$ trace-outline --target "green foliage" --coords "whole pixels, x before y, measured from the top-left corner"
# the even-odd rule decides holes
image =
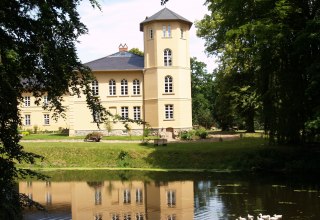
[[[133,48],[128,51],[130,52],[137,55],[142,56],[144,56],[144,52],[142,51],[138,48]]]
[[[214,124],[213,115],[214,110],[212,103],[215,97],[215,93],[213,85],[213,74],[208,74],[206,68],[206,64],[202,62],[197,60],[197,58],[193,57],[190,59],[191,67],[191,80],[192,102],[192,114],[193,124],[198,125],[209,128]]]
[[[25,163],[33,164],[37,158],[43,158],[38,155],[26,152],[19,143],[20,137],[18,133],[18,127],[22,125],[19,109],[22,99],[22,92],[30,92],[36,97],[36,104],[40,104],[42,95],[48,94],[49,103],[45,108],[53,112],[54,119],[62,115],[65,110],[61,103],[64,94],[77,95],[84,93],[89,107],[93,112],[105,113],[105,109],[101,105],[92,95],[90,82],[93,78],[88,68],[82,65],[76,54],[75,44],[80,36],[88,32],[85,25],[80,22],[80,17],[77,11],[77,6],[81,0],[63,1],[19,1],[3,0],[0,4],[0,18],[1,22],[0,29],[0,141],[0,190],[1,196],[0,209],[5,209],[11,204],[18,208],[4,211],[18,211],[21,204],[17,204],[17,197],[10,194],[14,194],[14,179],[19,178],[24,178],[29,175],[34,176],[40,176],[28,169],[24,170],[16,168],[16,164]],[[99,7],[95,0],[90,0],[92,5]]]
[[[118,156],[118,163],[119,167],[128,167],[130,163],[129,162],[131,157],[130,156],[128,152],[126,151],[121,150]]]
[[[21,134],[23,136],[27,136],[31,134],[27,131],[22,131]]]
[[[206,139],[208,135],[208,133],[206,129],[202,127],[200,128],[195,131],[195,135],[202,139]]]
[[[36,134],[38,133],[39,127],[36,125],[34,125],[33,128],[33,133]]]
[[[318,117],[320,102],[319,98],[320,92],[320,37],[319,33],[320,23],[320,5],[314,1],[282,0],[255,1],[247,0],[240,1],[218,0],[210,0],[206,2],[210,13],[197,23],[198,35],[205,39],[207,52],[218,56],[220,64],[217,76],[217,101],[215,108],[226,102],[221,109],[230,106],[225,115],[220,111],[221,116],[227,116],[235,121],[237,117],[245,121],[248,128],[255,123],[251,120],[257,115],[261,118],[266,130],[270,135],[270,141],[280,143],[299,143],[306,140],[306,126]]]
[[[151,131],[149,127],[147,125],[144,129],[143,134],[144,137],[148,137],[149,136]]]
[[[190,130],[188,131],[184,131],[180,133],[180,138],[183,140],[193,140],[195,133],[195,131],[194,130]]]

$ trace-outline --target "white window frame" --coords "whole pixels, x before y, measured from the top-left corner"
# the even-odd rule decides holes
[[[165,119],[168,120],[173,120],[174,118],[174,108],[173,104],[166,104],[165,107]]]
[[[119,214],[112,214],[111,220],[120,220],[120,218]]]
[[[25,124],[26,126],[30,126],[31,124],[31,115],[30,114],[26,114],[25,117]]]
[[[126,79],[122,79],[121,82],[121,95],[123,96],[128,95],[128,81]]]
[[[110,79],[112,80],[109,80],[109,95],[111,96],[115,96],[116,94],[116,81],[114,79]]]
[[[168,190],[166,194],[167,194],[167,203],[168,207],[175,207],[176,205],[176,191],[174,190]]]
[[[162,30],[164,39],[166,36],[166,27],[167,26],[163,25],[163,29]]]
[[[101,213],[98,213],[94,215],[94,220],[103,220],[103,217]]]
[[[167,48],[164,50],[164,58],[163,56],[164,62],[164,66],[172,66],[172,53],[171,49]]]
[[[183,39],[184,39],[184,29],[182,28],[180,28],[180,38]]]
[[[174,214],[169,215],[167,216],[167,220],[176,220],[176,215]]]
[[[140,81],[138,79],[134,79],[133,82],[133,95],[140,95]]]
[[[91,86],[92,90],[92,94],[95,96],[98,96],[99,94],[99,84],[97,80],[93,80],[95,81],[92,81],[92,86],[91,84],[92,88]]]
[[[140,120],[141,118],[141,107],[139,106],[134,106],[133,109],[133,115],[134,113],[133,117],[134,115],[133,119],[136,120]]]
[[[129,108],[126,106],[122,106],[121,109],[121,115],[122,119],[128,119],[129,117]]]
[[[31,99],[30,96],[25,96],[24,99],[24,106],[26,107],[30,107],[31,103]]]
[[[123,194],[123,203],[126,204],[130,204],[131,202],[131,193],[130,189],[124,189]]]
[[[102,194],[101,189],[95,189],[95,195],[94,193],[95,197],[95,205],[101,205],[102,203]]]
[[[163,25],[162,30],[162,37],[165,38],[171,38],[172,37],[171,26],[169,25]]]
[[[44,121],[44,125],[50,125],[50,115],[49,114],[45,114],[43,115]]]
[[[124,220],[131,220],[131,214],[130,213],[126,213],[125,215],[124,213]]]
[[[142,213],[136,213],[136,220],[144,220],[144,214]]]
[[[43,105],[46,106],[48,105],[48,96],[43,96]]]
[[[51,205],[52,203],[52,194],[50,192],[46,192],[46,196],[45,197],[46,203],[47,205]]]
[[[164,81],[165,81],[164,84],[164,92],[167,93],[173,93],[173,77],[169,75],[166,75]]]
[[[136,188],[136,203],[138,204],[142,204],[143,202],[143,193],[142,189],[138,188],[137,190]]]

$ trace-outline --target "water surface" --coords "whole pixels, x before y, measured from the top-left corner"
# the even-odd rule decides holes
[[[19,183],[19,190],[46,207],[47,212],[38,211],[33,209],[27,210],[24,215],[26,220],[42,219],[107,220],[178,220],[235,219],[240,216],[263,214],[282,214],[284,219],[320,219],[320,200],[319,181],[314,178],[290,177],[270,175],[257,175],[221,173],[188,173],[109,171],[73,171],[48,173],[52,178],[48,181],[27,181]]]

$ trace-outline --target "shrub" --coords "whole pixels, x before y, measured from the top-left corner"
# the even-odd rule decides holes
[[[183,140],[192,140],[194,138],[195,132],[194,130],[190,130],[188,131],[184,131],[180,133],[180,138]]]
[[[208,135],[208,133],[206,129],[204,128],[200,128],[196,130],[195,134],[202,139],[206,139]]]
[[[21,134],[23,136],[27,136],[31,134],[27,131],[22,131]]]
[[[143,132],[143,136],[146,137],[148,137],[150,134],[150,128],[148,127],[146,127]]]
[[[103,135],[101,133],[97,132],[94,132],[87,134],[84,140],[85,141],[101,142],[100,141]]]

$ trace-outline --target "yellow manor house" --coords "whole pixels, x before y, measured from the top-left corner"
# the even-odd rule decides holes
[[[113,114],[117,114],[124,118],[128,118],[136,120],[141,119],[148,123],[151,129],[159,133],[163,132],[169,138],[176,135],[183,130],[188,130],[192,128],[191,78],[189,46],[189,31],[193,23],[165,7],[140,23],[140,29],[143,33],[144,47],[144,57],[129,52],[126,44],[119,46],[119,51],[111,55],[86,63],[91,69],[96,79],[92,84],[93,93],[100,98],[102,105]],[[21,111],[23,119],[23,129],[55,131],[62,128],[69,129],[69,136],[82,135],[95,131],[111,135],[127,135],[128,129],[120,122],[101,125],[99,129],[93,121],[92,113],[88,108],[84,97],[65,95],[63,105],[67,107],[66,117],[56,121],[51,119],[51,113],[40,106],[35,105],[32,94],[23,94],[24,101]],[[129,128],[132,135],[141,135],[144,126],[132,123]],[[43,101],[44,106],[48,100],[45,95]]]

